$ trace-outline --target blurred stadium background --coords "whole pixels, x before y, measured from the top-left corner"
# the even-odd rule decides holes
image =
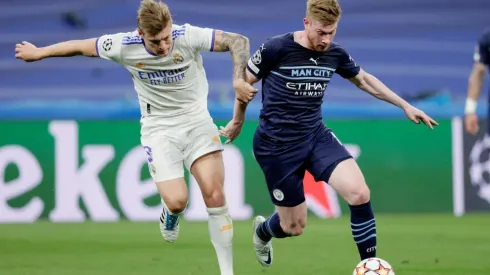
[[[16,275],[25,274],[218,274],[218,269],[207,235],[206,214],[193,178],[187,175],[192,196],[179,242],[171,246],[161,241],[157,221],[160,210],[158,197],[148,174],[144,154],[139,147],[139,111],[130,76],[120,65],[101,59],[81,57],[47,59],[37,63],[25,63],[14,58],[14,44],[26,40],[40,47],[64,40],[87,38],[135,29],[138,0],[121,0],[1,0],[0,5],[0,204],[0,274]],[[344,12],[336,39],[364,69],[378,77],[400,95],[438,120],[441,125],[433,132],[408,122],[401,111],[364,93],[337,76],[330,82],[325,98],[324,119],[356,157],[372,190],[372,202],[378,214],[379,256],[388,260],[399,270],[396,274],[476,274],[490,270],[486,257],[490,252],[489,224],[490,194],[488,151],[490,143],[485,135],[487,107],[488,75],[477,111],[482,119],[482,130],[478,136],[470,137],[464,133],[461,121],[474,48],[481,33],[490,26],[490,2],[481,0],[377,0],[369,1],[339,0]],[[256,126],[260,101],[258,96],[249,109],[247,122],[239,139],[225,150],[227,194],[235,221],[236,274],[350,274],[358,256],[350,235],[347,206],[323,183],[315,183],[306,176],[305,181],[312,218],[304,236],[298,239],[276,242],[276,265],[263,272],[255,262],[250,241],[249,220],[254,214],[269,214],[272,210],[261,173],[251,153],[251,138]],[[302,28],[305,1],[281,0],[258,1],[168,0],[176,24],[186,23],[241,33],[249,37],[252,52],[268,37]],[[231,117],[234,95],[231,83],[232,65],[229,53],[202,53],[210,85],[209,108],[218,125],[224,125]]]

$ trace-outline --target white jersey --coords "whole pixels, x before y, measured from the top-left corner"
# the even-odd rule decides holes
[[[148,51],[142,38],[137,31],[104,35],[97,39],[97,53],[102,58],[114,61],[124,66],[131,74],[138,97],[142,116],[150,115],[160,117],[158,124],[164,126],[173,126],[191,123],[196,120],[210,119],[210,115],[207,108],[208,84],[200,51],[212,51],[214,42],[214,30],[207,28],[202,28],[186,24],[184,25],[172,25],[172,33],[173,45],[167,56],[163,57],[155,55]]]

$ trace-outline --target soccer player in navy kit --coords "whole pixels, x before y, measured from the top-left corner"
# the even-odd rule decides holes
[[[475,135],[479,131],[478,118],[476,114],[477,102],[481,92],[485,73],[488,67],[490,69],[490,28],[484,31],[479,40],[475,50],[474,57],[473,55],[474,63],[473,68],[469,78],[467,98],[465,106],[465,126],[468,133]],[[490,125],[487,126],[487,133],[490,133]],[[490,124],[490,120],[487,121]],[[490,113],[490,108],[488,112]],[[490,96],[489,101],[490,103]]]
[[[270,195],[277,211],[267,219],[261,216],[255,217],[253,239],[255,252],[258,260],[263,266],[270,266],[273,260],[271,238],[282,238],[301,235],[306,225],[307,210],[302,182],[307,169],[316,180],[328,182],[350,205],[352,233],[362,259],[376,256],[376,230],[375,221],[370,202],[370,193],[359,167],[344,146],[322,122],[321,106],[325,89],[335,73],[347,79],[361,89],[380,99],[387,101],[401,108],[409,119],[418,124],[421,121],[431,129],[437,122],[399,97],[373,76],[363,71],[341,46],[333,42],[341,10],[336,0],[308,0],[306,16],[304,20],[305,30],[293,32],[273,37],[265,42],[248,61],[247,80],[251,85],[262,79],[262,99],[263,107],[260,114],[260,123],[253,140],[253,147],[255,156],[264,173]],[[236,101],[233,118],[226,127],[221,129],[221,134],[233,141],[239,133],[243,122],[246,105]]]

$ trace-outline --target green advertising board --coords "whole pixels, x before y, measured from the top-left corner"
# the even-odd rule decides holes
[[[79,121],[62,120],[58,121],[0,121],[0,222],[31,222],[44,218],[55,222],[110,221],[129,219],[134,221],[157,220],[161,210],[159,197],[148,171],[145,154],[140,145],[139,121]],[[370,187],[373,206],[376,212],[452,212],[451,120],[443,120],[435,131],[430,131],[424,126],[416,125],[404,120],[328,120],[328,125],[356,158]],[[226,144],[224,154],[226,172],[225,187],[231,214],[235,219],[247,219],[256,214],[268,214],[273,210],[261,170],[253,157],[252,138],[258,122],[250,121],[245,124],[239,138],[231,144]],[[347,211],[346,206],[325,183],[315,183],[305,177],[305,188],[311,213],[324,217],[341,215]],[[207,214],[197,185],[192,177],[187,175],[190,192],[190,202],[184,218],[191,220],[207,220]],[[217,125],[224,125],[228,121],[217,121]]]

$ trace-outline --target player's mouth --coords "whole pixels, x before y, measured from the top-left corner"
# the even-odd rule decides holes
[[[168,55],[169,51],[167,50],[160,50],[160,48],[157,52],[157,54],[161,56],[165,56]]]
[[[317,48],[318,51],[327,51],[329,47],[329,45],[318,45]]]

